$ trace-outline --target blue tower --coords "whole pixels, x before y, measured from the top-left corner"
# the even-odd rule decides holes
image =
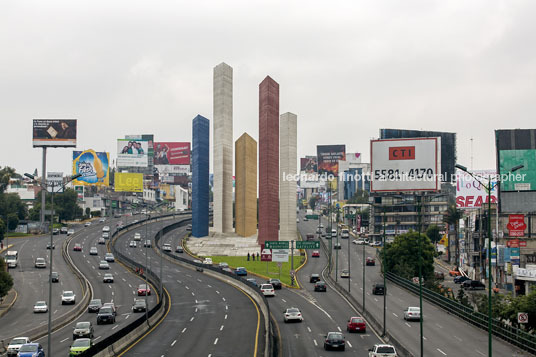
[[[192,144],[192,237],[201,237],[208,236],[209,230],[209,137],[210,123],[208,119],[198,114],[193,120],[192,129],[193,127]]]

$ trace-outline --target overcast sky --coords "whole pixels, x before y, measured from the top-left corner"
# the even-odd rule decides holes
[[[536,1],[446,1],[278,1],[103,1],[39,1],[9,0],[0,4],[0,108],[2,140],[0,166],[10,165],[20,172],[41,171],[41,150],[32,148],[32,118],[78,118],[78,150],[109,151],[112,161],[116,155],[116,139],[128,134],[154,134],[157,141],[191,141],[191,119],[200,114],[212,120],[212,70],[215,65],[225,62],[234,68],[234,139],[246,131],[258,141],[258,85],[268,74],[280,84],[280,111],[298,114],[298,155],[316,154],[316,144],[346,144],[347,152],[362,152],[367,162],[369,157],[369,139],[379,137],[379,128],[402,128],[448,131],[458,133],[458,162],[470,167],[472,138],[475,169],[495,168],[494,130],[500,128],[534,128],[536,107],[536,37]],[[72,149],[49,149],[48,171],[71,171]]]

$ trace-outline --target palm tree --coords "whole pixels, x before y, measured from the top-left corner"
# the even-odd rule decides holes
[[[453,204],[448,206],[447,213],[444,217],[444,222],[449,225],[453,225],[455,230],[455,264],[458,269],[459,262],[459,242],[458,227],[459,221],[462,217],[462,211],[458,209],[455,204]],[[450,254],[450,240],[449,238],[449,252]],[[449,253],[449,263],[450,263],[451,259],[450,255]]]

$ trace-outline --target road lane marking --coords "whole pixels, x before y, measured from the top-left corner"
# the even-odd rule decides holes
[[[486,355],[478,350],[475,350],[476,352],[483,356],[487,356]]]
[[[178,340],[174,340],[171,344],[171,347],[173,347],[177,341]]]
[[[437,347],[437,351],[438,351],[444,355],[446,356],[447,354],[438,348]]]
[[[191,292],[192,296],[195,296],[195,293],[193,292]]]
[[[188,329],[185,327],[186,328],[182,328],[184,329],[180,332],[183,333]]]
[[[208,284],[207,286],[210,288],[212,288],[212,286]]]
[[[394,312],[392,314],[396,317],[398,318],[398,314],[397,316]]]
[[[439,328],[444,328],[442,326],[437,323],[435,325]]]
[[[338,326],[337,325],[337,329],[340,331],[338,332],[342,332],[341,328]]]
[[[194,320],[195,317],[191,317],[190,322]]]
[[[225,309],[228,310],[228,305],[227,306],[226,304]]]
[[[187,286],[184,287],[188,290],[189,290],[189,287]]]
[[[62,340],[59,342],[62,343],[68,340],[70,338],[66,338]]]
[[[411,328],[411,325],[409,323],[405,322],[406,325]]]
[[[285,303],[286,303],[286,300],[282,298],[281,300]]]
[[[225,325],[221,325],[220,330],[221,332],[223,330],[224,326]]]
[[[349,341],[347,341],[347,345],[348,344],[350,348],[354,348],[353,347]]]
[[[225,297],[222,297],[223,301],[226,301]]]
[[[455,335],[452,336],[458,340],[458,341],[462,342],[463,340],[459,337]]]
[[[228,315],[226,314],[224,318],[226,320]]]
[[[316,339],[313,339],[313,341],[316,347],[317,346],[318,346]]]
[[[218,341],[218,338],[216,338],[214,342],[214,345],[216,345]]]
[[[308,326],[307,325],[308,332],[311,333],[312,331],[310,327]]]
[[[219,294],[220,294],[220,292],[216,290],[216,293]]]

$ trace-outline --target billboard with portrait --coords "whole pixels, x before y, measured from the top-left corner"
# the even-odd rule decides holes
[[[115,192],[143,192],[143,173],[124,173],[116,172],[114,176],[114,180]]]
[[[77,127],[77,119],[33,119],[33,147],[76,147]]]
[[[149,142],[146,140],[137,139],[139,140],[129,139],[117,139],[117,167],[148,167],[148,158]]]
[[[322,174],[333,175],[337,178],[338,172],[338,166],[340,160],[345,160],[346,156],[345,145],[317,145],[317,153],[318,173]]]
[[[301,172],[310,173],[316,173],[318,170],[317,156],[307,156],[303,158],[300,158],[300,170]]]
[[[189,142],[154,142],[154,165],[190,165],[190,158],[191,146]]]
[[[81,174],[82,176],[72,182],[75,185],[88,185],[109,186],[109,153],[105,152],[96,152],[91,149],[83,151],[73,151],[73,166],[72,175]]]

